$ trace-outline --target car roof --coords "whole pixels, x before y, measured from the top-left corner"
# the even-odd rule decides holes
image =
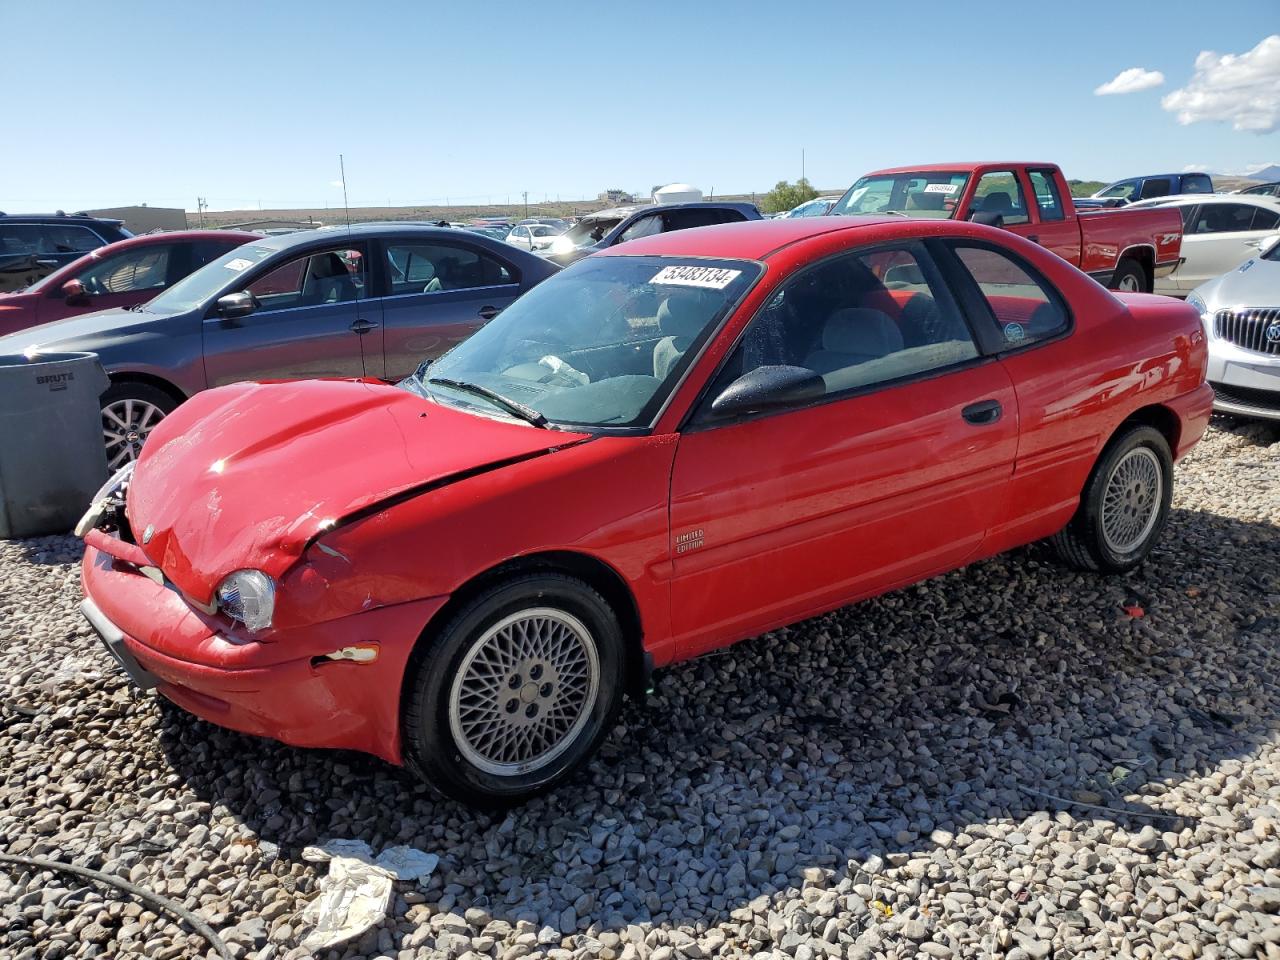
[[[250,232],[226,230],[185,230],[180,231],[156,232],[138,235],[107,245],[113,250],[177,241],[222,240],[232,241],[238,244],[261,239],[263,235]],[[99,249],[106,250],[107,246]]]
[[[607,217],[612,218],[625,218],[638,213],[662,212],[679,209],[732,209],[744,212],[751,210],[758,210],[754,204],[737,201],[691,201],[665,204],[639,204],[605,209],[584,215],[582,220]]]
[[[999,161],[962,161],[951,163],[938,163],[910,165],[878,169],[862,176],[870,176],[922,172],[972,172],[981,168],[991,168],[1002,169],[1022,167],[1039,168],[1057,168],[1055,163],[1043,161],[1023,161],[1001,160]]]
[[[1130,207],[1177,206],[1208,202],[1231,203],[1241,203],[1271,208],[1280,206],[1280,199],[1272,196],[1229,193],[1203,193],[1199,194],[1181,194],[1136,201],[1126,206]]]
[[[25,223],[38,223],[85,222],[107,224],[114,226],[121,226],[124,221],[116,218],[96,217],[84,212],[69,214],[60,211],[55,213],[13,214],[0,213],[0,219],[10,222]]]
[[[390,221],[386,222],[368,222],[349,225],[332,225],[320,228],[264,237],[255,246],[273,250],[284,250],[318,241],[332,241],[348,235],[355,239],[365,239],[375,237],[398,237],[409,236],[424,239],[444,239],[457,236],[463,232],[459,228],[430,226],[415,223]]]
[[[631,241],[601,251],[593,256],[641,255],[699,256],[759,260],[784,247],[800,241],[843,230],[865,230],[889,223],[944,223],[956,226],[954,221],[928,221],[867,215],[854,217],[838,216],[756,220],[673,231]]]

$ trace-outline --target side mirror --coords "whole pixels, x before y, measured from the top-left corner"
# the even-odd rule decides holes
[[[61,288],[61,292],[64,298],[68,303],[87,302],[88,296],[83,283],[78,279],[71,279],[64,283]]]
[[[216,302],[216,314],[224,319],[234,319],[246,316],[255,311],[257,307],[257,303],[253,295],[244,290],[222,296]]]
[[[826,389],[823,377],[808,368],[785,365],[759,367],[743,375],[729,385],[711,404],[711,411],[718,416],[752,413],[791,405],[824,396]]]
[[[1264,256],[1274,249],[1280,241],[1280,234],[1276,234],[1263,238],[1259,244],[1259,256]]]
[[[1003,214],[993,211],[975,211],[967,218],[972,222],[994,227],[1003,227]]]

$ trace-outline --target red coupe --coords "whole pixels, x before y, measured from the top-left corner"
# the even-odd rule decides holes
[[[360,379],[233,385],[195,395],[155,429],[136,464],[109,483],[82,522],[84,613],[131,677],[212,723],[301,746],[355,748],[407,766],[453,796],[476,803],[508,803],[559,784],[589,757],[611,727],[623,693],[643,689],[650,670],[1050,536],[1072,566],[1113,574],[1143,562],[1167,521],[1174,462],[1199,440],[1211,413],[1204,332],[1194,308],[1158,296],[1111,293],[1042,247],[1003,231],[959,221],[826,217],[725,225],[652,236],[586,259],[539,285],[450,353],[394,387]]]

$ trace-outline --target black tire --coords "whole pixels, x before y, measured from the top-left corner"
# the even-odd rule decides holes
[[[1086,483],[1076,514],[1064,529],[1049,539],[1057,553],[1067,564],[1084,571],[1122,573],[1137,567],[1146,559],[1167,523],[1171,503],[1173,464],[1168,442],[1160,432],[1148,426],[1134,425],[1120,431],[1107,446]],[[1149,529],[1127,549],[1116,549],[1108,539],[1103,526],[1103,505],[1108,486],[1118,465],[1139,447],[1154,455],[1161,482],[1155,518]]]
[[[1113,275],[1109,286],[1112,290],[1131,292],[1150,292],[1152,288],[1145,269],[1141,263],[1126,257],[1119,262]]]
[[[179,402],[172,394],[151,384],[135,381],[121,381],[112,383],[100,398],[108,465],[113,471],[129,460],[135,459],[151,429],[178,406]],[[151,408],[160,415],[148,415],[145,424],[139,423],[140,429],[132,431],[121,426],[120,418],[129,401],[139,404],[137,416],[141,419]],[[112,440],[111,432],[118,432],[120,440]]]
[[[624,687],[625,653],[623,634],[612,608],[598,593],[582,581],[552,570],[518,575],[489,586],[458,610],[438,632],[424,638],[406,670],[402,715],[402,740],[406,768],[445,794],[470,806],[506,807],[552,789],[570,777],[594,753],[615,722]],[[529,772],[494,773],[469,759],[451,727],[450,701],[454,684],[472,648],[490,629],[509,617],[534,608],[548,608],[575,619],[588,632],[598,663],[597,695],[578,731],[564,737],[559,755]],[[513,688],[513,702],[522,695]],[[523,687],[532,682],[525,676]]]

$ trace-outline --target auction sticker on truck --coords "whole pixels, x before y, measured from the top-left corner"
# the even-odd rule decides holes
[[[223,267],[237,272],[242,271],[253,264],[253,261],[243,258],[236,258],[227,262]]]
[[[650,282],[654,284],[676,285],[714,289],[723,289],[741,274],[740,270],[699,266],[667,266],[654,275]]]
[[[929,193],[937,193],[949,195],[954,193],[958,190],[958,185],[949,183],[931,183],[924,188],[924,192]]]

